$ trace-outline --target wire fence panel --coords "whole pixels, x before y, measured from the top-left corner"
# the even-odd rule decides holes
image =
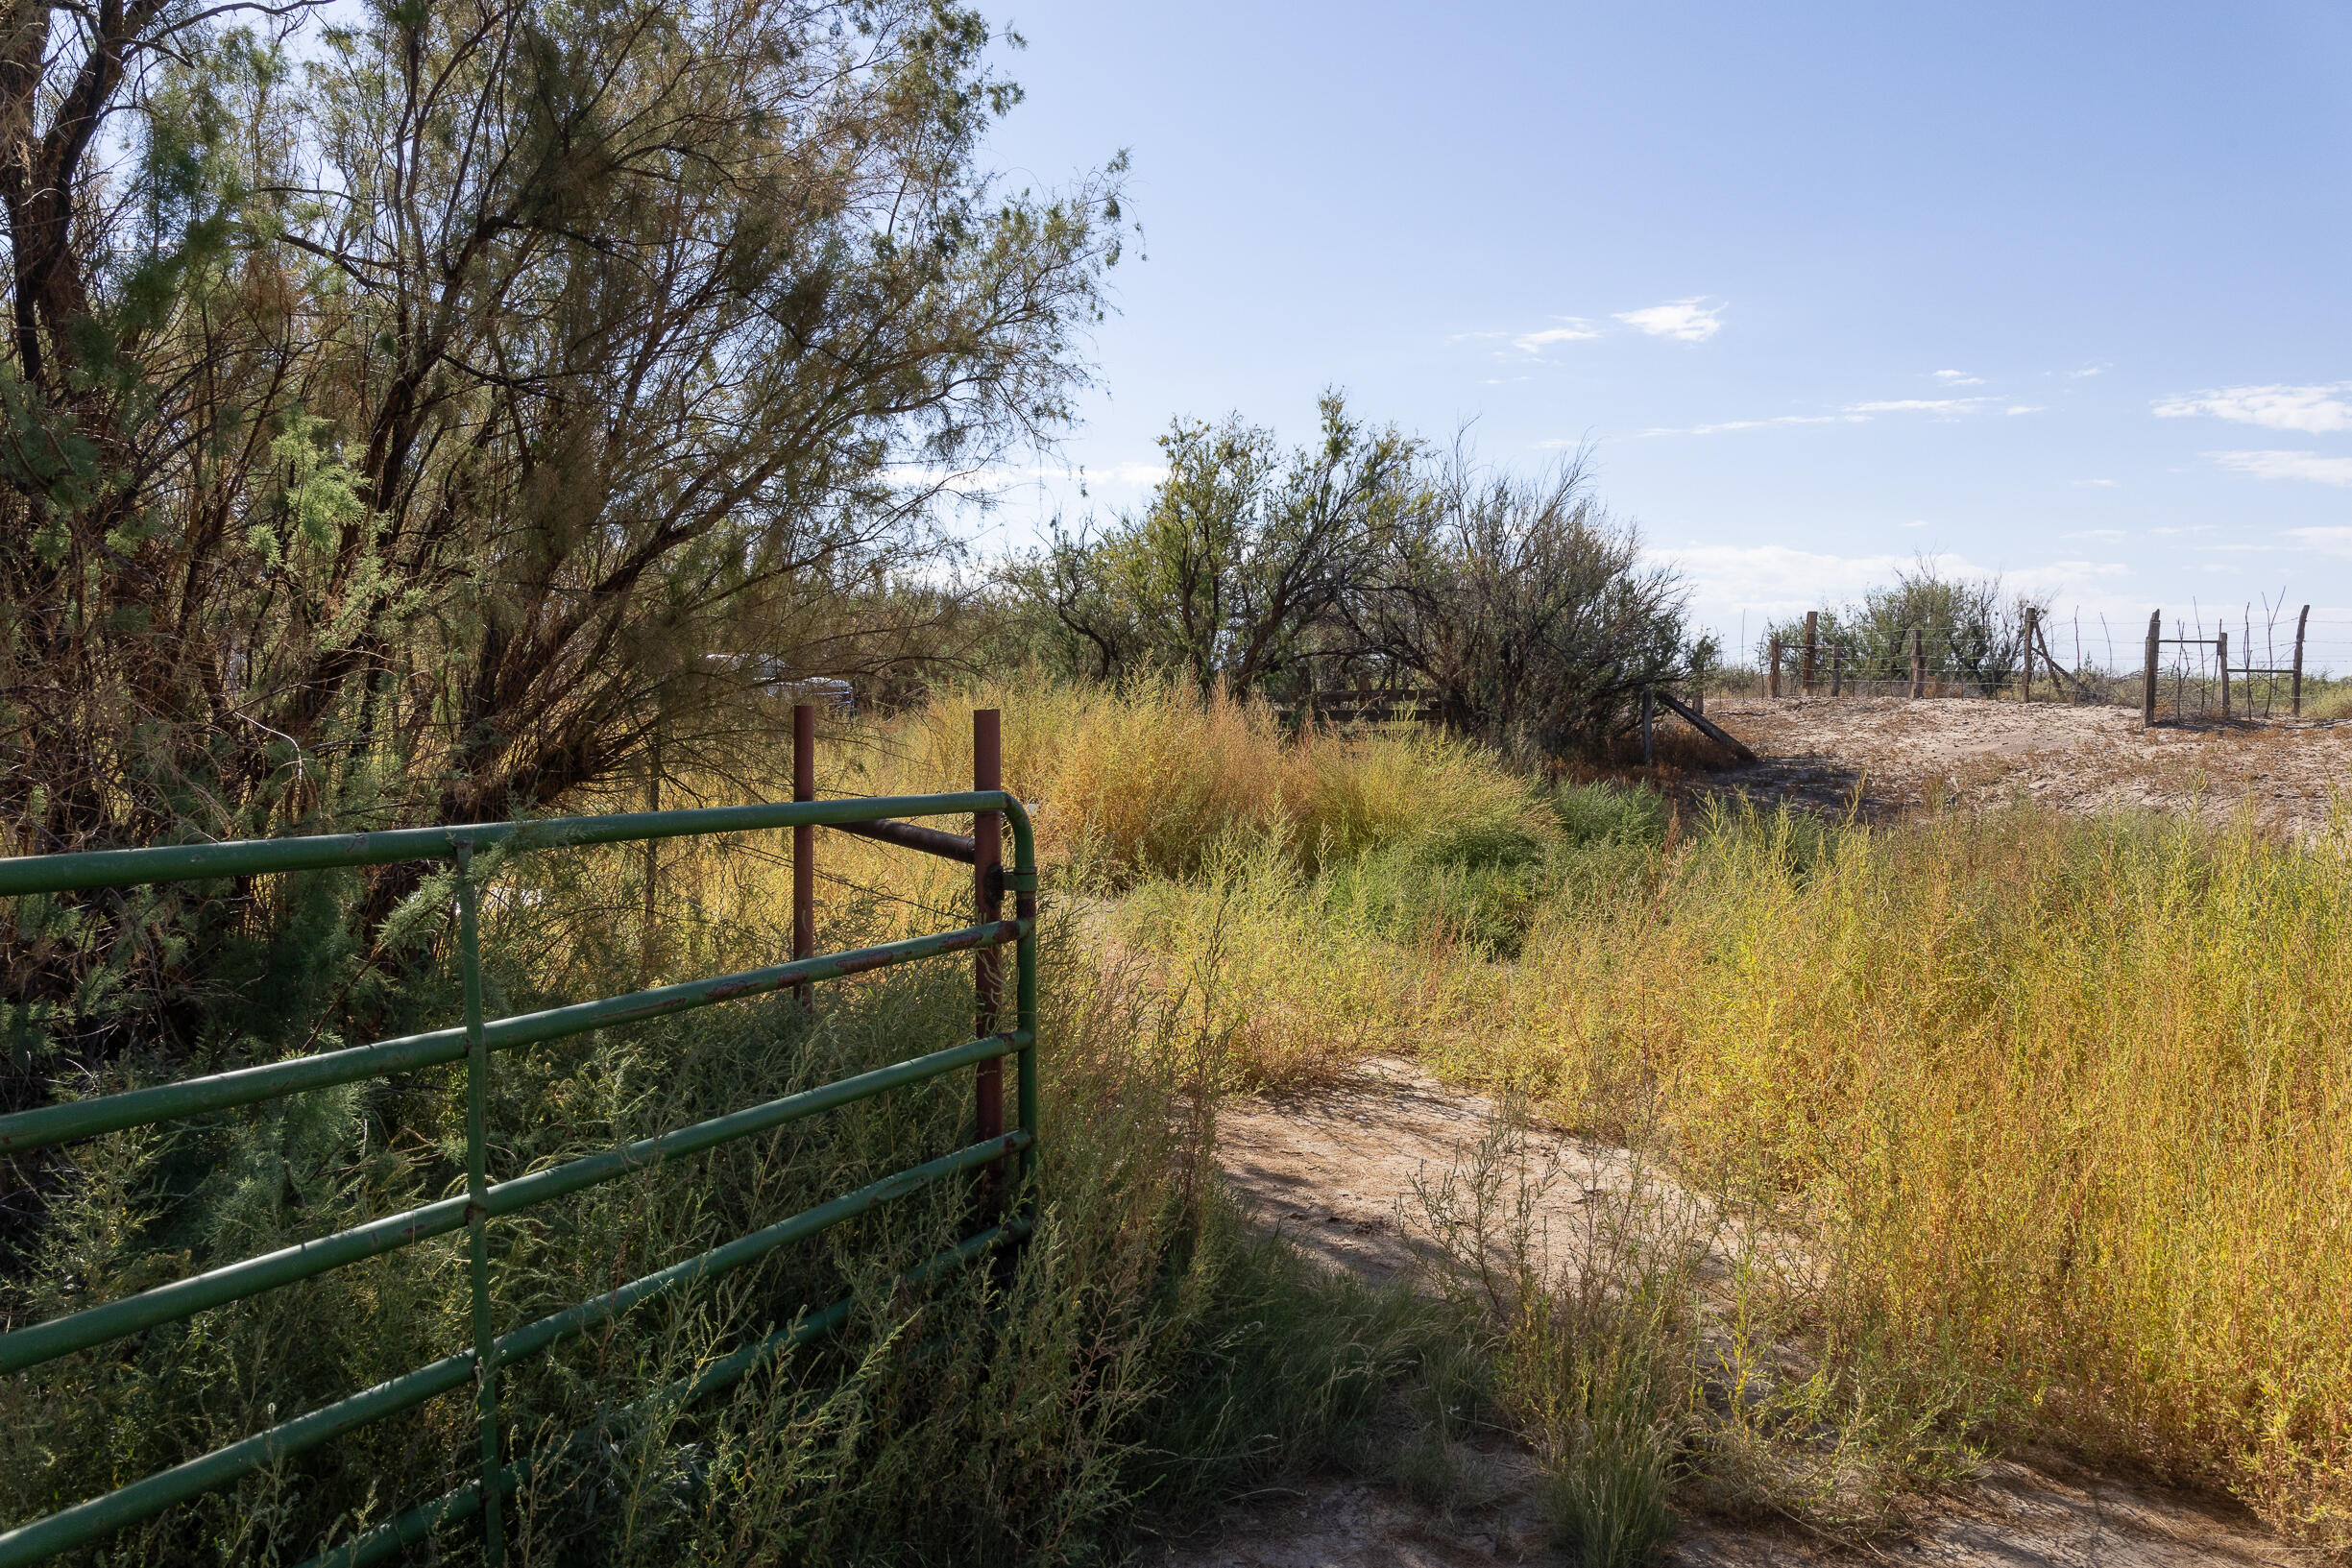
[[[1822,611],[1786,622],[1756,643],[1750,663],[1707,671],[1704,688],[1731,696],[1952,698],[2073,702],[2138,708],[2152,724],[2196,724],[2340,716],[2352,712],[2352,617],[2267,600],[2223,614],[2193,606],[2187,615],[2157,612],[2144,629],[2119,626],[2102,613],[2056,615],[2025,606],[2014,624],[1952,631],[1926,626],[1855,628]]]

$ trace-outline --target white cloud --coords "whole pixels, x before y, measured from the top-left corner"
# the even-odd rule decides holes
[[[1935,412],[1950,412],[1967,410],[1983,401],[1980,398],[1928,399],[1914,398],[1869,401],[1847,405],[1847,412],[1854,413],[1906,412],[1913,411]]]
[[[2296,479],[2338,486],[2352,487],[2352,457],[2332,457],[2306,450],[2236,450],[2208,452],[2203,455],[2220,466],[2263,479]]]
[[[2092,529],[2066,533],[2061,537],[2071,540],[2087,540],[2109,543],[2121,542],[2127,537],[2125,531],[2119,529]]]
[[[2288,530],[2287,537],[2299,541],[2301,547],[2331,555],[2352,558],[2352,527],[2306,527]]]
[[[1946,369],[1932,373],[1933,378],[1950,385],[1960,386],[1983,385],[1982,378],[1971,375],[1961,371]]]
[[[2015,416],[2031,414],[2046,411],[2044,405],[2011,405],[2004,411],[2008,415]]]
[[[1787,415],[1758,420],[1734,421],[1685,427],[1654,427],[1633,433],[1637,438],[1671,435],[1709,435],[1724,432],[1800,425],[1868,422],[1868,415],[1846,413],[1815,416]],[[1564,441],[1555,440],[1540,444],[1547,446],[1571,445]]]
[[[1555,344],[1597,338],[1602,334],[1588,322],[1579,318],[1560,318],[1565,325],[1512,337],[1512,346],[1524,352],[1538,354]]]
[[[2158,402],[2152,408],[2158,418],[2178,418],[2203,415],[2268,428],[2307,434],[2328,434],[2352,431],[2352,403],[2340,395],[2352,390],[2352,381],[2311,385],[2275,385],[2225,388]]]
[[[2098,376],[2107,368],[2104,364],[2066,373],[2069,378],[2085,378]]]
[[[1928,525],[1926,519],[1914,519],[1902,525],[1910,529],[1923,528]]]
[[[1615,315],[1615,319],[1650,335],[1688,342],[1705,342],[1721,328],[1720,315],[1726,304],[1706,305],[1702,296]]]

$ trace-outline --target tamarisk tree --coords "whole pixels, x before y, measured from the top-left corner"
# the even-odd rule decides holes
[[[855,672],[905,654],[907,598],[872,587],[949,547],[928,519],[939,489],[1063,421],[1117,241],[1117,164],[1046,197],[1002,190],[979,164],[984,130],[1016,100],[977,13],[910,0],[377,3],[335,25],[301,6],[101,0],[85,7],[14,6],[0,32],[0,189],[14,331],[0,354],[0,801],[17,853],[327,827],[477,819],[544,808],[630,769],[658,713],[682,736],[723,736],[764,683]],[[12,1003],[39,1012],[135,969],[168,990],[205,944],[132,942],[120,918],[0,940]],[[415,881],[388,868],[348,904],[357,931],[380,926]]]

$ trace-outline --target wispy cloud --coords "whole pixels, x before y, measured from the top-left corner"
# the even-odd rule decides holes
[[[2293,479],[2352,488],[2352,457],[2327,456],[2309,450],[2214,450],[2203,455],[2221,466],[2262,479]]]
[[[2020,404],[2010,406],[2005,409],[2005,413],[2011,416],[2027,415],[2046,411],[2046,407],[2042,405],[2027,405]]]
[[[2329,555],[2352,557],[2352,527],[2305,527],[2288,530],[2287,537],[2297,541],[2301,547]]]
[[[1688,342],[1704,342],[1715,335],[1721,328],[1720,315],[1726,307],[1725,303],[1705,304],[1705,297],[1696,297],[1615,315],[1615,319],[1650,335]]]
[[[2352,402],[2340,395],[2352,390],[2352,381],[2311,385],[2264,385],[2213,390],[2156,402],[2152,410],[2159,419],[2208,416],[2231,422],[2307,434],[2327,434],[2352,431]]]
[[[1971,386],[1984,384],[1982,379],[1958,370],[1946,369],[1932,373],[1933,378],[1952,386]]]
[[[1982,398],[1934,399],[1909,398],[1867,401],[1847,405],[1847,412],[1860,414],[1901,412],[1956,412],[1971,409],[1985,401]]]
[[[2076,379],[2094,377],[2102,374],[2108,367],[2102,364],[2066,373],[2067,377]]]
[[[2119,529],[2092,529],[2069,532],[2060,537],[2070,540],[2085,540],[2102,543],[2118,543],[2127,537],[2125,531]]]
[[[1709,435],[1726,432],[1802,425],[1868,422],[1868,415],[1855,413],[1822,415],[1788,415],[1757,420],[1733,421],[1684,427],[1653,427],[1633,433],[1636,438],[1674,435]],[[1555,440],[1542,443],[1545,447],[1571,445],[1564,441]]]
[[[1589,323],[1580,318],[1561,318],[1564,325],[1515,336],[1512,340],[1512,347],[1523,352],[1537,354],[1557,344],[1593,339],[1603,334]]]

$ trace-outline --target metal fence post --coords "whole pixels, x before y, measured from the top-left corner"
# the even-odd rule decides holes
[[[1038,878],[1032,828],[1024,817],[1015,826],[1015,915],[1024,925],[1016,945],[1016,1028],[1022,1032],[1023,1044],[1015,1059],[1017,1109],[1021,1128],[1031,1139],[1022,1151],[1020,1168],[1025,1188],[1034,1182],[1042,1137],[1040,1099],[1037,1070]]]
[[[654,977],[656,955],[657,884],[660,845],[650,837],[643,844],[643,880],[640,951],[642,983],[650,984]],[[662,723],[657,712],[649,741],[646,765],[645,810],[652,812],[660,810],[660,785],[662,774]]]
[[[488,1073],[478,940],[477,892],[472,874],[472,844],[461,840],[454,846],[460,928],[459,935],[467,1048],[467,1206],[476,1401],[486,1559],[495,1568],[503,1561],[497,1397],[486,1229],[487,1200],[485,1109]]]
[[[1002,813],[982,810],[974,815],[974,880],[977,922],[984,924],[1002,919]],[[1002,959],[999,948],[980,948],[975,954],[975,1036],[983,1037],[998,1032],[1002,1000]],[[978,791],[1002,789],[1001,712],[992,709],[973,711],[974,787]],[[1005,1128],[1002,1058],[992,1058],[976,1066],[978,1140],[1000,1138]],[[1001,1202],[1004,1166],[1002,1160],[987,1168],[983,1198],[984,1211],[993,1214]]]
[[[811,956],[814,952],[813,926],[814,828],[797,825],[792,831],[792,923],[791,956],[796,959]],[[793,799],[797,802],[814,800],[814,705],[795,704],[792,710],[792,735]],[[813,1012],[813,984],[805,982],[793,988],[795,998],[804,1012]]]

